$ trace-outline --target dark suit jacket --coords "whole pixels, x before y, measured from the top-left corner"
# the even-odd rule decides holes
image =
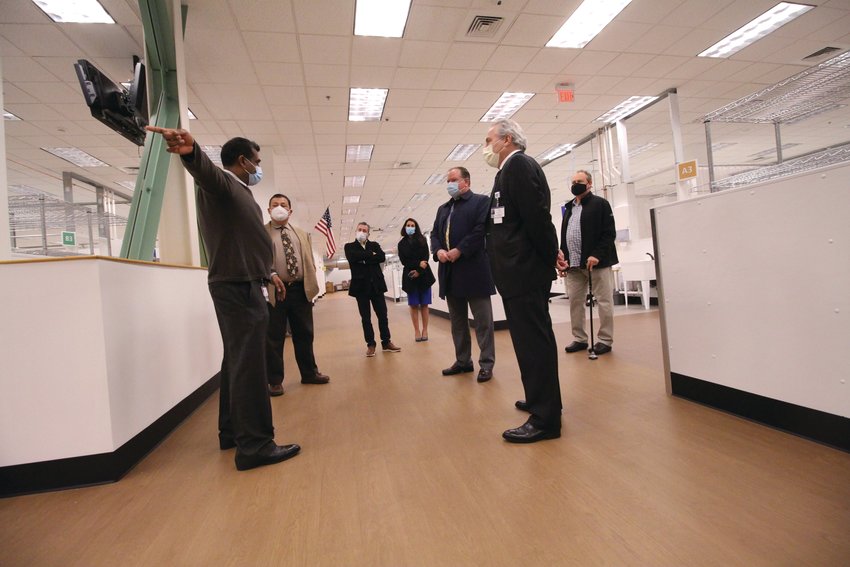
[[[348,295],[356,297],[366,297],[387,292],[387,287],[380,264],[385,261],[385,254],[379,243],[367,240],[365,248],[357,241],[347,243],[344,248],[345,255],[349,263],[351,271],[351,278]]]
[[[580,266],[571,266],[586,268],[587,257],[594,256],[599,260],[598,268],[606,268],[618,263],[618,257],[615,244],[616,232],[612,209],[608,201],[591,193],[582,199],[581,204],[582,208],[580,221],[582,246]],[[571,199],[567,204],[564,217],[562,221],[560,247],[569,262],[569,253],[567,247],[566,233],[569,219],[572,214],[575,199]]]
[[[489,211],[489,199],[484,195],[474,194],[471,190],[462,194],[458,200],[451,199],[438,208],[431,235],[431,246],[435,261],[439,261],[435,253],[442,248],[447,251],[453,248],[458,248],[462,254],[456,262],[439,263],[438,276],[440,284],[439,294],[443,299],[447,296],[462,297],[479,297],[493,295],[495,291],[485,244],[485,229]],[[450,242],[446,243],[446,227],[451,213]]]
[[[423,269],[420,264],[422,260],[427,261],[429,256],[429,252],[427,242],[422,235],[422,241],[420,241],[407,237],[402,238],[398,244],[398,253],[399,259],[403,266],[402,285],[402,289],[407,293],[422,291],[431,287],[435,282],[435,278],[431,269],[430,265]],[[415,278],[411,278],[408,274],[412,271],[418,272],[419,276]]]
[[[559,248],[557,234],[551,218],[550,208],[551,204],[550,190],[544,172],[537,162],[522,151],[514,154],[504,163],[495,180],[490,202],[491,214],[487,223],[487,249],[495,282],[500,294],[506,299],[532,292],[548,291],[556,275],[555,268]],[[493,223],[492,210],[498,206],[504,207],[504,216],[500,224]]]

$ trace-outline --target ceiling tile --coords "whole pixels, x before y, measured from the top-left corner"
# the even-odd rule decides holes
[[[351,64],[361,66],[384,66],[393,67],[397,66],[403,43],[403,39],[393,38],[363,37],[354,36],[352,44],[352,53]]]
[[[652,0],[651,2],[639,1],[634,1],[624,8],[617,18],[618,20],[630,22],[638,22],[654,24],[661,22],[669,14],[683,3],[683,0]],[[689,19],[687,21],[693,21]]]
[[[4,80],[13,82],[22,81],[35,82],[56,81],[58,77],[47,70],[38,63],[38,59],[30,57],[4,57],[2,61],[2,76]]]
[[[624,22],[616,19],[610,23],[594,38],[589,42],[585,49],[589,49],[603,51],[613,51],[618,52],[627,46],[636,41],[651,29],[651,25],[649,24],[630,22]]]
[[[262,88],[268,102],[275,105],[288,105],[303,106],[307,104],[306,90],[302,87],[272,86]]]
[[[437,69],[411,68],[397,68],[391,88],[416,89],[429,89],[436,78],[437,73]]]
[[[305,81],[308,87],[347,87],[349,84],[349,71],[348,66],[342,65],[330,65],[304,64]]]
[[[523,71],[540,50],[540,48],[507,46],[503,46],[496,47],[496,49],[485,65],[485,69],[497,71]]]
[[[290,63],[297,63],[301,61],[297,38],[295,34],[261,32],[244,32],[242,36],[252,61],[264,61]]]
[[[473,83],[471,90],[476,91],[498,91],[506,85],[511,83],[518,75],[518,73],[512,72],[486,71],[482,71]]]
[[[351,37],[341,37],[306,35],[300,35],[298,39],[301,49],[303,63],[334,64],[346,65],[349,63],[351,50]]]
[[[519,15],[513,23],[502,41],[503,45],[516,46],[524,46],[542,48],[557,31],[565,21],[563,17],[524,13]]]
[[[414,2],[411,6],[404,34],[405,39],[412,40],[438,41],[445,42],[451,41],[457,34],[459,27],[464,24],[467,10],[445,7],[427,6]]]
[[[69,24],[63,24],[61,28],[70,39],[78,46],[77,50],[69,53],[79,52],[80,48],[89,57],[125,57],[130,60],[133,55],[144,57],[141,45],[121,26],[113,25]]]
[[[372,87],[391,84],[395,73],[395,69],[391,67],[365,66],[352,66],[350,74],[350,83],[352,87]]]
[[[283,63],[261,62],[255,62],[254,67],[259,80],[259,85],[304,86],[304,81],[301,63]]]
[[[58,27],[52,24],[35,25],[31,24],[14,24],[2,23],[0,27],[0,34],[25,54],[29,56],[65,56],[80,53],[80,48],[73,43]]]
[[[262,31],[295,33],[295,25],[292,7],[290,0],[230,0],[231,9],[236,18],[240,30],[247,31]],[[192,14],[191,7],[188,16],[191,20]]]
[[[478,70],[484,67],[486,63],[496,49],[495,45],[454,42],[451,47],[444,61],[443,66],[446,69],[461,69]]]
[[[410,40],[404,42],[398,64],[401,67],[439,68],[449,50],[450,43],[445,42],[423,41],[416,41]]]
[[[617,53],[585,50],[572,60],[563,71],[564,72],[575,75],[590,75],[594,74],[617,57]]]
[[[340,2],[336,0],[293,0],[297,31],[302,34],[350,36],[353,34],[355,2]]]

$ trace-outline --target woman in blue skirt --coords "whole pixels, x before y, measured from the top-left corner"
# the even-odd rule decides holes
[[[428,262],[429,250],[427,242],[416,220],[408,217],[401,230],[402,239],[398,242],[398,254],[403,267],[402,288],[408,296],[408,304],[410,308],[416,342],[428,341],[428,334],[429,306],[432,302],[431,287],[436,281]]]

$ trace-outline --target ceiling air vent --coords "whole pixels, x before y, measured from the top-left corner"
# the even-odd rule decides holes
[[[487,16],[474,16],[465,36],[473,38],[491,38],[495,36],[503,22],[503,17]]]
[[[398,161],[393,164],[393,169],[408,169],[412,168],[412,162],[408,161]]]
[[[803,60],[807,60],[820,58],[842,50],[841,48],[835,47],[825,47],[803,58]]]

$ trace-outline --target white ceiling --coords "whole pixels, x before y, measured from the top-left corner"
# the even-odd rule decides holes
[[[537,155],[556,144],[576,141],[602,126],[593,120],[631,95],[656,95],[670,88],[678,89],[686,157],[706,161],[702,115],[811,66],[801,58],[826,46],[850,49],[850,0],[809,0],[818,7],[727,59],[699,58],[695,55],[775,4],[776,0],[635,0],[582,50],[545,48],[545,44],[581,0],[413,0],[403,39],[352,36],[355,0],[189,0],[185,44],[190,107],[199,118],[189,126],[202,144],[219,145],[237,134],[259,142],[266,177],[255,193],[262,204],[275,192],[287,193],[293,200],[295,222],[310,229],[329,204],[340,242],[352,239],[350,225],[363,219],[384,230],[383,242],[389,249],[398,241],[399,221],[413,215],[427,229],[446,194],[442,185],[423,185],[428,177],[459,164],[470,169],[475,192],[489,192],[494,173],[477,153],[462,163],[444,161],[456,144],[482,142],[488,126],[479,119],[503,91],[535,92],[534,98],[513,116],[529,135],[529,155]],[[90,117],[71,64],[86,58],[117,82],[130,79],[133,54],[142,55],[142,26],[134,0],[100,0],[119,25],[54,24],[29,0],[0,0],[0,44],[5,108],[23,120],[5,122],[9,181],[61,194],[61,171],[70,170],[110,185],[134,179],[118,168],[138,165],[141,150]],[[650,176],[644,174],[673,166],[668,104],[662,102],[628,121],[629,145],[659,144],[632,159],[631,171],[639,177],[638,194],[649,195],[670,192],[673,170]],[[844,108],[783,129],[783,143],[793,144],[786,157],[850,139],[850,113]],[[712,124],[713,142],[732,143],[714,155],[718,164],[761,163],[750,155],[774,146],[773,126]],[[347,122],[349,87],[390,88],[382,122]],[[590,144],[545,167],[554,200],[566,199],[569,176],[576,167],[594,169]],[[76,146],[109,164],[109,168],[80,169],[39,149],[48,146]],[[468,39],[464,34],[475,14],[506,18],[495,39]],[[371,163],[345,163],[345,144],[375,144]],[[575,102],[559,104],[554,86],[564,81],[575,84]],[[344,176],[366,175],[363,188],[342,187]],[[360,204],[342,206],[343,195],[361,194]],[[419,192],[430,195],[407,210],[410,199]]]

